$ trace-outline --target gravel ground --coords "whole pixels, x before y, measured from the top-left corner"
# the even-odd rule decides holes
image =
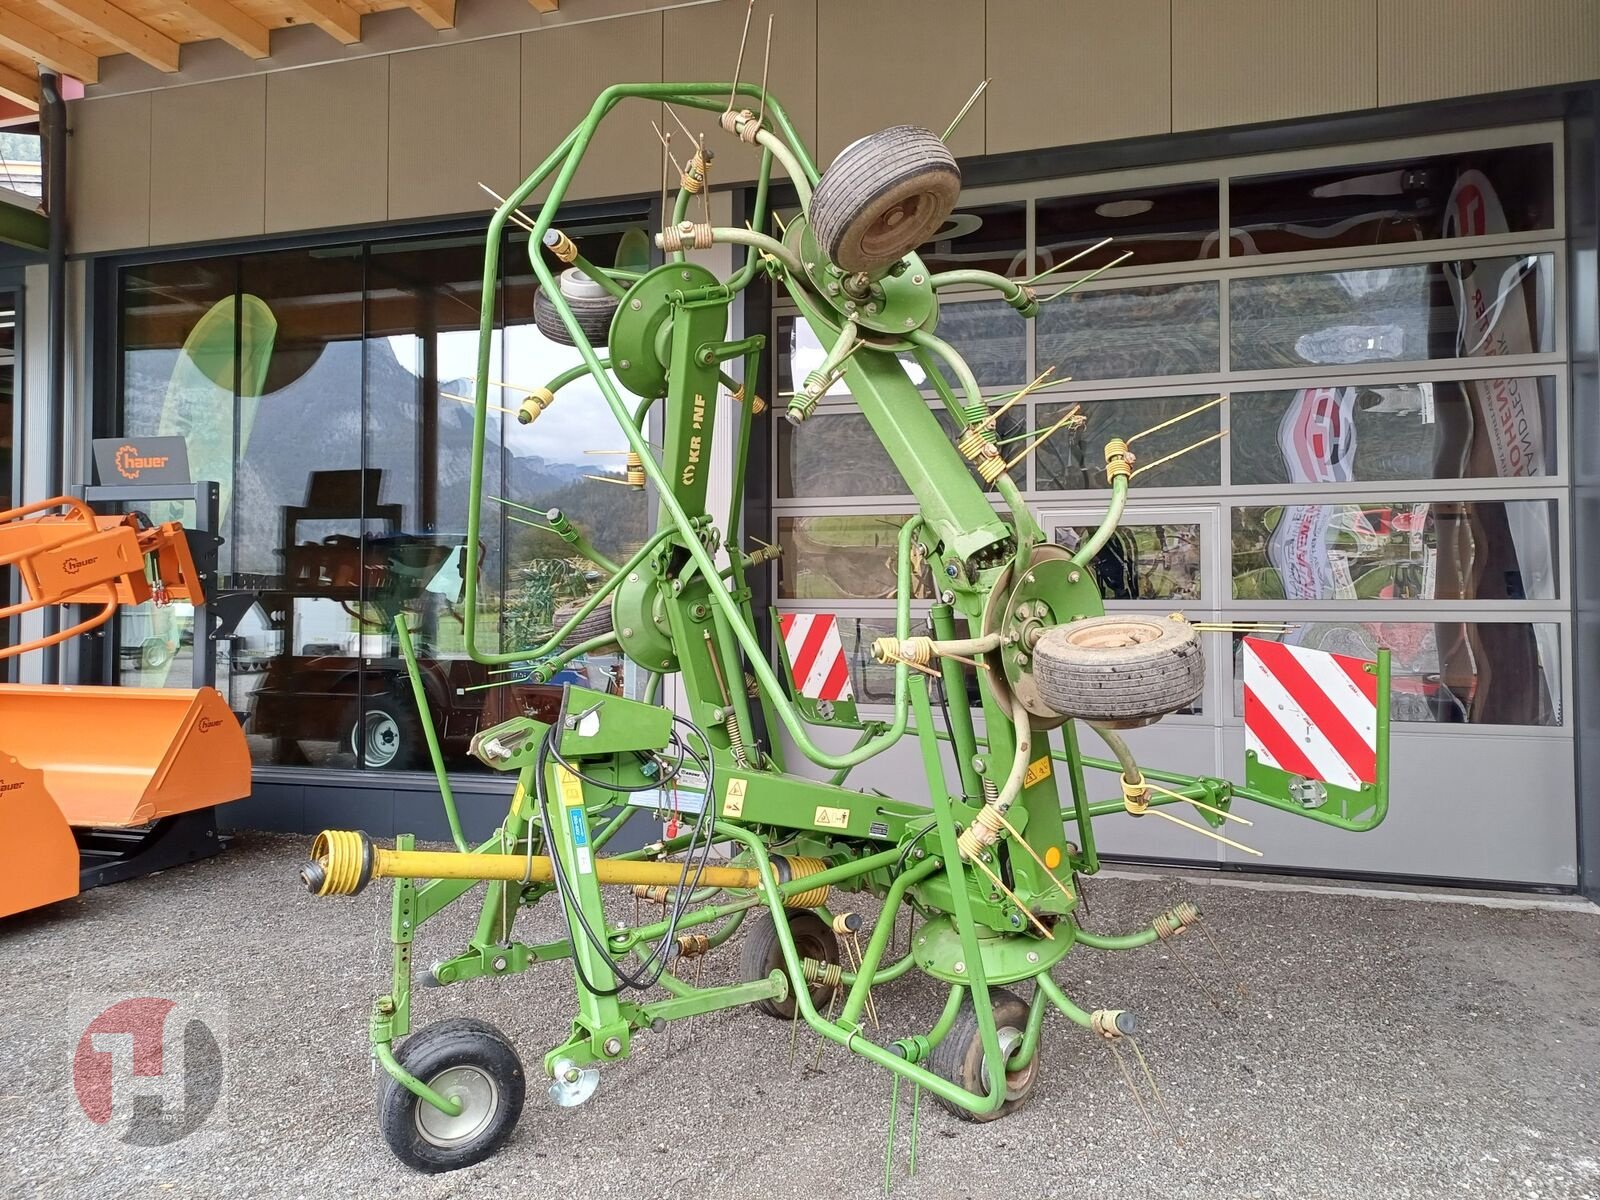
[[[312,900],[293,878],[304,841],[251,835],[216,859],[0,923],[0,1052],[13,1069],[0,1095],[0,1195],[55,1197],[256,1197],[546,1195],[581,1197],[849,1197],[882,1194],[890,1076],[830,1046],[814,1071],[817,1041],[802,1029],[796,1063],[788,1063],[789,1026],[746,1010],[701,1017],[690,1031],[639,1038],[634,1060],[605,1069],[594,1099],[575,1111],[552,1108],[535,1081],[513,1140],[490,1162],[445,1176],[418,1177],[395,1163],[376,1131],[365,1028],[370,1000],[387,978],[386,888],[349,900]],[[1244,997],[1202,939],[1184,939],[1186,963],[1161,944],[1128,954],[1075,950],[1056,976],[1081,1005],[1130,1008],[1168,1108],[1151,1134],[1107,1048],[1057,1017],[1047,1022],[1039,1083],[1025,1107],[993,1126],[968,1125],[924,1103],[916,1178],[903,1177],[909,1090],[904,1088],[894,1195],[941,1197],[1486,1198],[1600,1198],[1600,912],[1578,907],[1498,907],[1223,883],[1198,874],[1093,879],[1089,928],[1129,929],[1183,896],[1199,903],[1247,988]],[[70,1018],[90,993],[226,994],[223,1102],[194,1135],[164,1148],[132,1148],[81,1115],[69,1084]],[[532,1066],[565,1034],[573,1007],[569,974],[557,965],[520,978],[417,993],[417,1022],[465,1012],[500,1025]],[[886,1037],[927,1030],[943,999],[929,981],[911,975],[875,992]],[[473,911],[460,904],[423,930],[417,956],[427,962],[463,942]],[[734,977],[736,942],[706,960],[704,983]],[[531,920],[531,938],[555,933],[554,903]],[[1195,976],[1223,1001],[1216,1009]]]

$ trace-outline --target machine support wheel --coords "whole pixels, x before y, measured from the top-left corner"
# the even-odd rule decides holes
[[[1071,622],[1048,629],[1034,646],[1035,682],[1042,701],[1059,714],[1117,726],[1146,725],[1193,702],[1204,688],[1205,665],[1197,632],[1184,620],[1116,614]]]
[[[351,724],[347,738],[348,748],[355,756],[358,767],[376,770],[407,770],[419,765],[424,753],[425,741],[413,700],[391,693],[367,696]]]
[[[394,1154],[411,1169],[430,1174],[472,1165],[494,1154],[510,1135],[520,1115],[525,1097],[525,1078],[520,1060],[502,1033],[486,1023],[460,1018],[436,1022],[405,1038],[396,1054],[397,1061],[411,1074],[442,1095],[463,1102],[461,1114],[451,1117],[415,1095],[385,1073],[380,1076],[378,1101],[380,1130]]]
[[[977,1095],[988,1095],[990,1084],[981,1037],[970,994],[963,1002],[953,1026],[929,1057],[929,1067],[935,1073]],[[1009,1114],[1022,1104],[1032,1090],[1038,1074],[1039,1057],[1037,1053],[1025,1067],[1006,1073],[1006,1099],[999,1109],[988,1113],[975,1113],[935,1096],[942,1107],[960,1119],[977,1123],[991,1122]],[[1001,1048],[1009,1055],[1023,1041],[1029,1017],[1029,1005],[1014,993],[1002,988],[990,988],[990,997]]]
[[[775,970],[786,970],[777,928],[770,913],[762,911],[747,922],[740,955],[741,978],[746,981],[765,979]],[[808,910],[800,910],[788,914],[790,930],[800,956],[832,964],[840,963],[838,940],[832,928],[815,913]],[[757,1010],[779,1019],[794,1019],[797,1003],[795,989],[784,1000],[762,1000],[753,1005]],[[812,1004],[820,1010],[825,1010],[835,990],[833,985],[820,982],[809,985]],[[804,982],[791,979],[792,988],[797,989]]]
[[[962,180],[952,153],[933,132],[914,126],[895,126],[863,137],[841,151],[817,183],[808,212],[816,241],[831,262],[847,272],[873,272],[891,265],[923,243],[942,225],[955,206]]]
[[[611,323],[619,305],[619,299],[591,280],[578,268],[567,268],[558,279],[560,289],[577,322],[592,346],[599,349],[607,344]],[[576,345],[553,302],[542,287],[534,296],[534,314],[536,326],[543,336],[556,343],[569,346]]]

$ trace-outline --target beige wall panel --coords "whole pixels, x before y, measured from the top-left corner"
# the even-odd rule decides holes
[[[769,91],[783,106],[808,151],[816,154],[817,54],[817,0],[786,0],[756,6],[740,77],[747,83],[761,83],[768,13],[773,14],[773,51],[768,82]],[[670,78],[730,80],[734,71],[746,9],[744,0],[719,0],[665,13],[664,68]],[[714,150],[713,181],[723,183],[754,179],[759,169],[760,152],[720,131],[714,114],[685,108],[679,114],[693,134],[705,132],[708,146]],[[683,132],[675,125],[674,154],[678,154]],[[775,167],[774,178],[782,178],[782,167]]]
[[[520,39],[514,35],[397,54],[390,58],[388,200],[390,219],[484,211],[492,204],[478,186],[480,180],[502,191],[518,178],[521,71]]]
[[[259,235],[264,232],[265,76],[256,76],[165,90],[153,95],[150,178],[151,244],[156,245]]]
[[[862,135],[896,124],[914,124],[942,132],[985,75],[985,5],[967,0],[817,0],[819,166],[825,167],[839,150]],[[957,156],[984,153],[985,104],[981,98],[950,142]]]
[[[374,222],[386,219],[388,206],[389,58],[381,57],[273,74],[267,77],[265,228],[269,233]]]
[[[1376,104],[1376,0],[1172,0],[1172,98],[1174,131],[1194,130],[1369,108]]]
[[[987,153],[1076,144],[1171,132],[1170,0],[1015,0],[987,0],[987,74],[992,80],[987,93]]]
[[[1595,0],[1379,0],[1379,104],[1388,105],[1600,78],[1600,3]]]
[[[520,179],[535,169],[584,116],[602,90],[615,83],[650,83],[662,80],[662,13],[654,13],[550,29],[522,36],[522,130]],[[627,98],[611,111],[598,131],[568,192],[567,199],[603,197],[660,190],[661,147],[650,122],[663,120],[660,104]],[[551,181],[547,180],[535,196],[546,196]]]
[[[72,102],[68,107],[72,136],[69,142],[68,187],[68,218],[70,247],[75,252],[103,251],[148,246],[150,238],[150,179],[151,95],[147,93],[101,100]]]

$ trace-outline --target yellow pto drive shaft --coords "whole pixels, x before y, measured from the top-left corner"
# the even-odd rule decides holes
[[[518,882],[544,882],[552,880],[551,858],[538,855],[389,850],[376,846],[364,832],[331,830],[320,833],[314,841],[310,859],[301,869],[301,879],[312,894],[322,896],[359,894],[373,878],[460,879]],[[697,871],[682,863],[595,858],[592,866],[601,885],[652,885],[754,889],[760,886],[760,873],[752,867],[707,866]]]

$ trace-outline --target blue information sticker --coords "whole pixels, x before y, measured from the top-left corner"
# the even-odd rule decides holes
[[[584,811],[580,808],[569,809],[569,817],[574,845],[580,847],[587,846],[587,835]]]

